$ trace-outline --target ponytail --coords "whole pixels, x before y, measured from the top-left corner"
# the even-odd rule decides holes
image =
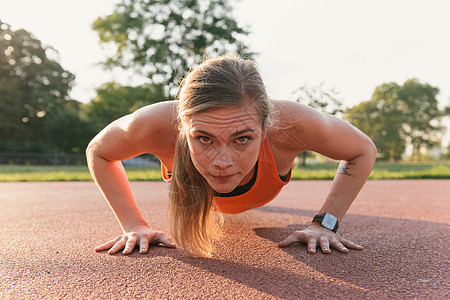
[[[195,257],[210,257],[212,250],[212,240],[218,236],[218,228],[217,223],[211,211],[214,205],[213,197],[215,192],[203,176],[196,169],[191,159],[190,154],[189,147],[184,133],[181,131],[176,143],[173,169],[169,193],[169,219],[172,235],[178,247],[182,249],[189,255]]]
[[[243,58],[222,56],[215,59],[208,59],[190,72],[184,79],[179,92],[178,114],[179,136],[176,143],[172,176],[169,194],[169,220],[173,237],[177,245],[184,250],[191,256],[210,257],[212,250],[212,240],[218,236],[218,223],[215,219],[216,215],[210,210],[217,210],[213,199],[214,191],[203,176],[196,169],[191,159],[189,146],[187,142],[183,125],[188,124],[191,116],[197,113],[219,108],[241,105],[250,100],[255,101],[257,110],[260,116],[262,127],[266,126],[269,121],[269,115],[272,108],[272,104],[267,95],[263,81],[254,62]]]

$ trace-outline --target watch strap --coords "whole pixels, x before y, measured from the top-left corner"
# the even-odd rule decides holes
[[[319,213],[321,214],[316,214],[313,219],[312,222],[316,222],[320,224],[321,226],[330,230],[336,233],[337,233],[338,227],[339,227],[339,223],[336,217],[331,214],[327,213]],[[323,222],[323,220],[327,214],[331,216],[335,219],[335,223],[333,228],[329,228],[323,225],[325,224],[321,223]]]

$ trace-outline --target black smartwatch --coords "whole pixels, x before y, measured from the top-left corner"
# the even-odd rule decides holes
[[[323,227],[328,229],[336,233],[338,229],[339,223],[338,225],[338,220],[334,215],[327,213],[322,213],[314,216],[313,221],[318,223]]]

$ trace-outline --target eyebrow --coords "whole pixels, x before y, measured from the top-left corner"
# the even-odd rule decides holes
[[[255,129],[247,128],[236,132],[232,134],[231,133],[231,137],[235,137],[248,132],[253,132],[257,131]],[[193,132],[203,134],[212,138],[216,138],[216,136],[203,130],[196,130]]]

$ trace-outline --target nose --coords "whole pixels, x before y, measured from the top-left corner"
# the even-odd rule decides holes
[[[229,155],[228,150],[226,147],[218,149],[218,152],[213,161],[213,166],[218,168],[221,169],[226,169],[233,165],[234,161],[232,157]]]

